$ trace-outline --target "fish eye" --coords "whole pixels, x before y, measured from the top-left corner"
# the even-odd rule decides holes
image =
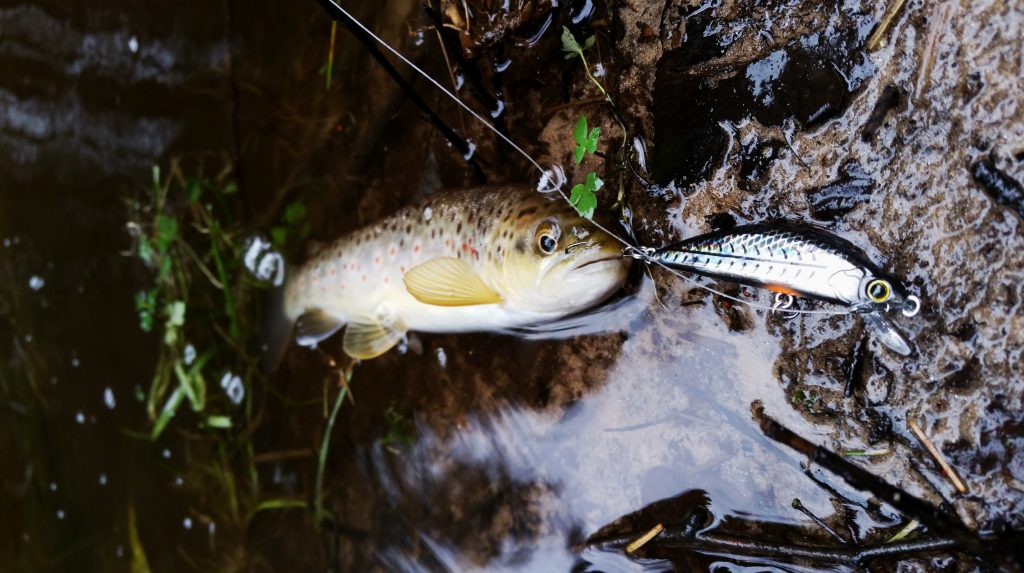
[[[887,281],[880,279],[874,279],[866,286],[866,293],[869,299],[870,300],[875,303],[883,303],[890,299],[892,295],[891,285]]]
[[[538,253],[544,256],[551,255],[556,251],[560,234],[560,230],[557,224],[549,221],[540,224],[535,233],[535,245]]]

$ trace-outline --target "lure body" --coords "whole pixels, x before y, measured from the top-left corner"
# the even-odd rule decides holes
[[[723,279],[764,288],[784,294],[814,298],[846,306],[857,312],[887,311],[897,309],[915,315],[919,304],[916,297],[910,297],[899,283],[873,264],[855,245],[818,227],[789,223],[770,223],[740,226],[691,238],[656,251],[655,258],[664,265],[706,276]]]

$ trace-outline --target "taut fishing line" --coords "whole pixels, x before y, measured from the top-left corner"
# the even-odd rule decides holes
[[[343,18],[357,27],[388,51],[416,72],[485,126],[532,164],[541,174],[537,189],[543,192],[555,191],[567,202],[576,208],[562,189],[566,179],[562,168],[557,165],[545,170],[537,161],[518,145],[431,76],[364,25],[334,0],[317,0],[336,19]],[[598,222],[591,220],[594,225],[621,243],[625,248],[623,256],[628,256],[654,266],[660,267],[697,287],[726,299],[758,309],[772,312],[781,311],[797,314],[842,315],[854,314],[853,311],[808,310],[787,308],[782,309],[739,298],[708,286],[666,265],[653,257],[654,249],[636,247]]]

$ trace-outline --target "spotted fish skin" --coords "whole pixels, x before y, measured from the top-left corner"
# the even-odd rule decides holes
[[[706,276],[720,278],[798,296],[806,296],[846,305],[856,305],[864,300],[864,281],[868,278],[887,276],[854,245],[818,227],[789,223],[764,223],[737,227],[698,236],[659,250],[655,255],[662,264]]]
[[[290,273],[284,292],[284,311],[288,323],[296,323],[299,343],[312,345],[346,325],[345,351],[356,358],[371,358],[394,346],[408,330],[431,332],[461,332],[497,330],[539,323],[571,314],[598,304],[621,287],[628,273],[629,263],[618,244],[565,202],[522,185],[438,193],[397,211],[394,215],[342,237],[320,250],[312,259]]]

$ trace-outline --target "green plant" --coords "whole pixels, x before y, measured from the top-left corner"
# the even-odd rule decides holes
[[[285,208],[278,224],[271,228],[270,232],[272,245],[278,250],[283,251],[288,247],[289,241],[306,239],[310,232],[310,225],[307,220],[307,209],[302,201],[296,200],[288,204]]]
[[[393,452],[398,453],[397,447],[407,447],[413,444],[415,427],[411,419],[397,410],[392,404],[385,413],[385,417],[388,428],[388,432],[381,440],[381,444]]]
[[[573,135],[575,143],[573,151],[575,164],[580,164],[586,153],[595,153],[597,149],[597,144],[600,134],[600,127],[595,127],[588,132],[587,119],[585,115],[581,115],[574,128]]]
[[[597,206],[596,192],[603,186],[605,182],[592,171],[587,174],[584,182],[574,185],[571,190],[569,200],[582,216],[588,219],[592,218]],[[587,153],[595,154],[600,134],[600,128],[598,127],[588,130],[586,115],[581,115],[574,128],[573,133],[575,144],[573,151],[574,163],[579,164]]]
[[[162,178],[159,167],[153,167],[152,185],[146,200],[130,202],[132,234],[135,240],[135,253],[142,264],[156,272],[151,286],[136,293],[134,300],[141,330],[161,334],[161,342],[156,371],[145,398],[152,425],[149,434],[154,441],[161,435],[186,400],[206,428],[230,428],[231,412],[236,405],[229,395],[213,401],[208,400],[207,379],[213,366],[239,379],[250,380],[256,371],[253,360],[234,350],[250,346],[252,331],[242,327],[237,307],[238,300],[250,286],[241,268],[233,211],[228,206],[228,198],[237,192],[237,186],[230,180],[227,169],[215,178],[185,177],[175,163],[168,178]],[[190,330],[189,319],[193,312],[204,319],[204,324]]]
[[[563,52],[566,52],[565,59],[570,60],[578,57],[581,61],[585,72],[589,80],[594,84],[609,103],[613,102],[603,86],[593,75],[587,62],[585,52],[595,45],[595,36],[589,36],[585,40],[582,46],[568,28],[563,26],[563,30],[561,38]]]

